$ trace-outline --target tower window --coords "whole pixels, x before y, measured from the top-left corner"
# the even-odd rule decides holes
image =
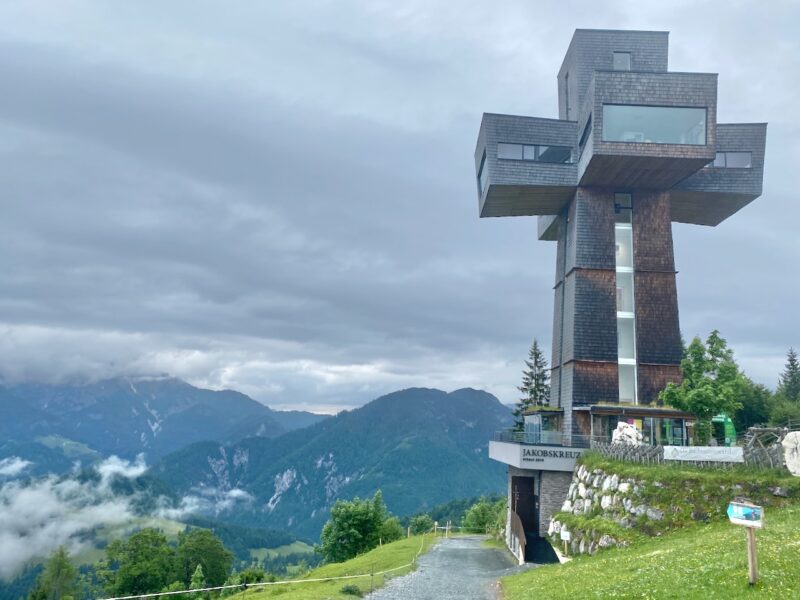
[[[631,71],[631,53],[627,52],[613,52],[613,70],[618,71]]]

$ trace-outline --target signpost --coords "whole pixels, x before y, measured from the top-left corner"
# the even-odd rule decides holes
[[[751,586],[755,584],[758,575],[757,554],[756,549],[755,528],[763,528],[764,522],[763,507],[744,502],[730,502],[727,511],[728,519],[734,524],[741,525],[746,528],[747,536],[748,570],[749,582]]]
[[[568,544],[571,540],[571,533],[563,527],[560,532],[560,537],[564,544],[564,555],[567,556],[568,554]]]

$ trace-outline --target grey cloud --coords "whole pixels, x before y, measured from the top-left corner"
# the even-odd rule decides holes
[[[512,402],[522,360],[534,335],[547,346],[552,324],[553,244],[535,241],[535,219],[477,219],[472,153],[482,111],[555,116],[555,75],[574,26],[670,29],[672,68],[720,72],[720,119],[770,121],[764,197],[718,228],[674,227],[682,328],[687,337],[720,328],[751,377],[773,385],[786,349],[800,338],[800,325],[788,315],[799,283],[775,275],[792,271],[798,255],[791,174],[800,157],[798,126],[792,122],[797,83],[783,75],[798,71],[797,7],[779,2],[765,12],[755,3],[685,3],[684,8],[618,1],[578,23],[590,2],[512,2],[454,10],[445,2],[348,3],[283,6],[247,3],[230,12],[202,2],[158,8],[160,19],[153,22],[154,4],[110,8],[83,1],[67,11],[0,7],[0,73],[6,83],[0,102],[0,179],[3,189],[0,229],[0,376],[10,380],[170,372],[198,384],[239,389],[271,405],[333,409],[354,406],[390,390],[411,385],[483,387]],[[703,25],[713,18],[722,24],[711,32]],[[754,43],[739,44],[745,31]]]
[[[130,498],[114,497],[107,484],[109,476],[116,475],[126,477],[141,474],[141,464],[132,464],[112,456],[97,467],[102,479],[99,483],[81,482],[71,478],[59,478],[51,476],[30,482],[11,481],[0,486],[0,578],[10,578],[25,564],[33,559],[42,558],[58,546],[65,545],[72,552],[77,552],[85,546],[79,535],[98,526],[115,527],[131,521],[134,516],[130,507]]]
[[[12,456],[0,460],[0,477],[5,477],[12,478],[18,476],[28,468],[32,463],[17,456]]]

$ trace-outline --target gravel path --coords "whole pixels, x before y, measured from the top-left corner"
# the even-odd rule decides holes
[[[385,587],[367,596],[370,600],[443,600],[447,599],[470,600],[495,600],[497,596],[497,579],[525,567],[519,567],[508,552],[482,545],[484,537],[471,536],[446,539],[440,540],[431,550],[420,558],[417,570],[407,575],[390,580]]]

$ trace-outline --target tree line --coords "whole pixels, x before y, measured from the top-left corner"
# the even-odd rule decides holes
[[[320,562],[342,562],[379,546],[403,538],[409,529],[415,535],[431,532],[435,521],[442,523],[448,520],[472,532],[487,532],[499,535],[505,525],[506,499],[498,496],[474,498],[470,500],[455,500],[402,520],[388,512],[380,490],[368,499],[337,500],[323,529],[314,554],[267,558],[262,561],[240,562],[238,570],[233,570],[236,555],[209,529],[187,527],[173,542],[161,531],[153,528],[141,529],[123,540],[116,540],[107,545],[104,558],[90,567],[75,568],[67,550],[62,546],[51,552],[28,595],[28,600],[69,600],[189,590],[226,585],[234,586],[275,580],[278,573],[287,571],[287,561],[300,565],[291,575],[302,575],[309,567]],[[190,600],[231,595],[239,591],[237,587],[218,593],[188,593],[169,596],[175,600]]]

